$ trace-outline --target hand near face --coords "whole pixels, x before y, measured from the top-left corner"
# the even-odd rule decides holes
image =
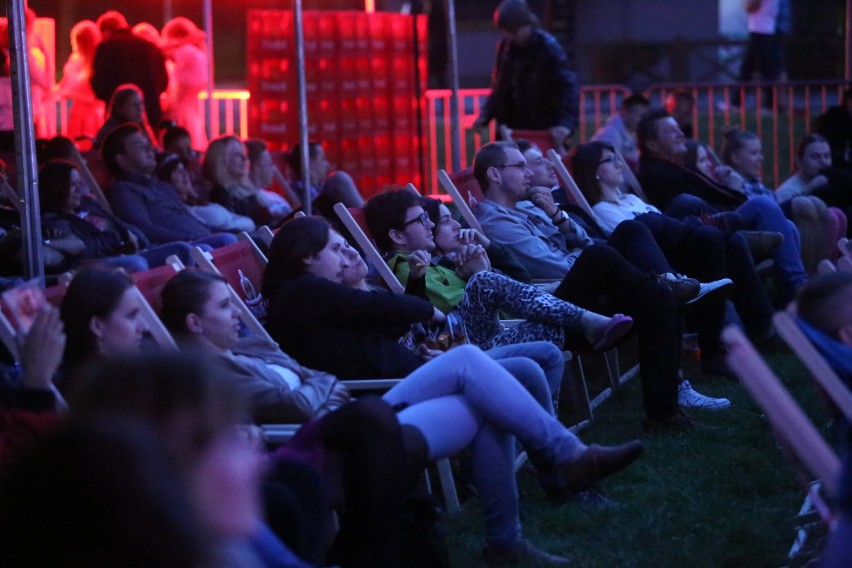
[[[63,329],[63,323],[60,318],[58,309],[48,304],[40,308],[27,335],[19,340],[19,347],[24,374],[23,386],[34,389],[47,390],[51,388],[52,379],[62,360],[66,339]]]
[[[490,270],[490,262],[484,248],[480,245],[467,244],[469,245],[462,245],[456,252],[456,273],[463,279],[467,280],[474,274],[483,271]]]
[[[528,192],[528,199],[535,205],[544,211],[544,212],[549,218],[553,218],[559,211],[559,207],[555,203],[550,189],[545,187],[536,186],[530,188]]]
[[[820,174],[813,178],[808,184],[808,190],[812,191],[828,184],[829,182],[828,178],[824,175]]]
[[[430,265],[431,259],[431,255],[429,252],[422,250],[418,250],[411,253],[408,257],[407,261],[409,264],[409,278],[415,278],[413,279],[422,278],[425,274],[427,269]]]
[[[737,190],[741,190],[744,182],[744,180],[741,175],[728,166],[718,166],[716,169],[716,176],[719,181],[728,187]]]
[[[487,249],[490,245],[490,240],[483,234],[475,229],[467,228],[459,229],[459,240],[461,244],[478,244]]]

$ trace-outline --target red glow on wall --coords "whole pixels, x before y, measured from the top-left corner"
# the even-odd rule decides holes
[[[303,15],[305,35],[305,65],[310,137],[324,141],[330,160],[353,176],[366,197],[389,183],[422,183],[417,156],[420,146],[416,130],[416,104],[426,83],[426,20],[424,16],[416,16],[420,58],[415,62],[412,16],[388,13],[305,11]],[[273,149],[287,149],[298,140],[297,86],[294,59],[292,13],[288,11],[250,10],[249,15],[248,62],[250,91],[249,134],[265,139]]]

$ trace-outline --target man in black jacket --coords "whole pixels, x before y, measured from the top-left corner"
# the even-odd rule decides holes
[[[117,86],[128,83],[133,84],[142,89],[147,117],[150,124],[155,125],[159,122],[162,112],[160,105],[160,95],[167,89],[168,77],[164,57],[159,47],[133,34],[124,16],[117,11],[109,11],[99,17],[98,24],[104,40],[96,48],[91,84],[97,98],[108,103]]]
[[[569,66],[567,55],[554,37],[542,30],[535,15],[531,13],[524,0],[504,0],[494,12],[494,22],[497,28],[507,36],[498,45],[495,65],[492,74],[492,92],[474,126],[482,129],[493,119],[511,128],[526,129],[550,129],[555,146],[561,147],[577,127],[579,112],[579,87],[576,74]]]
[[[638,128],[638,138],[641,156],[638,179],[651,203],[664,213],[677,218],[728,211],[735,211],[741,218],[741,228],[747,230],[778,232],[784,236],[784,241],[772,254],[780,296],[780,303],[785,306],[795,295],[796,290],[806,283],[808,278],[803,266],[798,231],[794,225],[786,219],[778,204],[771,197],[761,196],[749,198],[743,193],[717,182],[702,174],[683,167],[681,159],[686,151],[683,134],[674,118],[662,109],[654,109],[643,115]]]

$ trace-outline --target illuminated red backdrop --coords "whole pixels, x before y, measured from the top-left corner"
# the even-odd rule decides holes
[[[412,183],[422,188],[418,157],[417,109],[426,85],[426,18],[391,13],[368,13],[356,11],[304,11],[303,15],[305,44],[306,80],[310,139],[323,142],[331,163],[352,175],[365,197],[386,185]],[[292,12],[277,10],[250,10],[248,21],[249,134],[267,141],[273,149],[286,150],[298,141],[298,99]],[[415,58],[415,24],[419,52]]]

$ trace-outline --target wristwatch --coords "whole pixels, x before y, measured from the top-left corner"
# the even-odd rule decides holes
[[[558,214],[551,218],[552,221],[555,226],[559,226],[568,221],[569,217],[566,211],[560,209]]]

